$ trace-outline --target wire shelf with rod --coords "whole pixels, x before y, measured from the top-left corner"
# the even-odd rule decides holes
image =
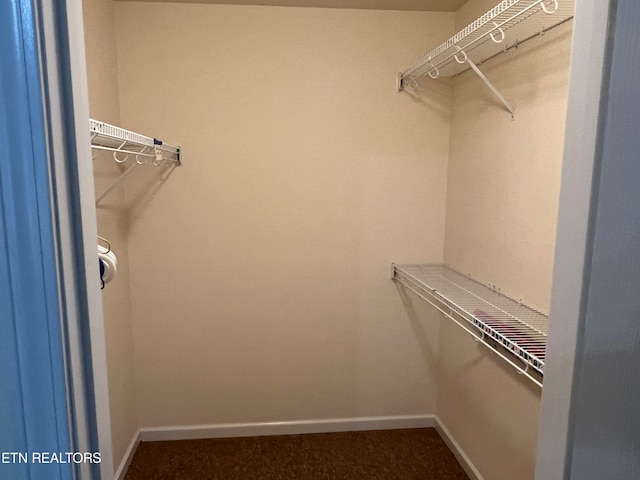
[[[545,360],[548,316],[504,295],[494,288],[487,286],[442,265],[398,265],[392,264],[392,279],[429,303],[454,322],[471,334],[474,339],[489,347],[491,351],[516,368],[519,373],[524,375],[541,387]]]
[[[114,161],[121,164],[130,163],[128,167],[96,200],[96,206],[112,191],[138,166],[149,164],[155,167],[170,167],[182,165],[182,160],[180,147],[167,144],[156,138],[150,137],[99,121],[90,119],[89,128],[92,149],[95,153],[94,160],[98,152],[105,151],[111,153]]]
[[[457,75],[469,69],[473,69],[513,115],[514,109],[500,94],[478,68],[482,63],[527,41],[537,37],[573,19],[575,0],[504,0],[398,75],[397,88],[402,91],[407,85],[416,85],[415,78],[428,76],[433,79]]]

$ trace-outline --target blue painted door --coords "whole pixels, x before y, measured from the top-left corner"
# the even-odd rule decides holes
[[[34,11],[29,1],[2,0],[0,6],[0,479],[52,480],[72,478],[73,460],[67,454],[71,449],[72,430],[69,421],[58,281],[57,277],[45,127],[45,115]]]

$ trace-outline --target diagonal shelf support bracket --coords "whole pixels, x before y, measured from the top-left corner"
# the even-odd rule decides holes
[[[468,64],[480,78],[488,87],[500,101],[504,106],[510,113],[513,119],[515,114],[515,109],[504,97],[497,89],[482,72],[477,66],[474,62],[465,55],[465,60]]]
[[[134,162],[101,194],[98,197],[95,202],[96,207],[99,206],[100,202],[112,191],[123,181],[125,177],[131,173],[139,164],[138,162]]]

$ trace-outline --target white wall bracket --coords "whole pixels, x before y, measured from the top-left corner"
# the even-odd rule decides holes
[[[513,119],[515,114],[515,110],[514,108],[497,89],[489,80],[477,66],[477,65],[466,56],[466,62],[495,95],[498,99],[510,113]]]
[[[400,92],[404,90],[404,83],[402,73],[399,73],[397,76],[397,84],[396,82],[397,91]]]

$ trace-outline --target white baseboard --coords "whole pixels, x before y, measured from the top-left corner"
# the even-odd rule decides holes
[[[409,415],[405,416],[365,417],[334,419],[322,419],[276,422],[197,425],[141,428],[141,440],[145,442],[150,441],[182,440],[191,439],[218,438],[316,433],[375,430],[411,428],[432,428],[437,426],[437,421],[435,415]]]
[[[115,480],[122,480],[132,459],[139,442],[217,438],[318,433],[416,428],[435,428],[440,436],[452,452],[471,480],[484,480],[481,474],[443,423],[436,415],[408,415],[404,416],[365,417],[334,419],[320,419],[293,421],[250,423],[237,423],[202,425],[183,425],[163,427],[154,427],[142,428],[133,439],[115,476]]]
[[[447,445],[471,480],[484,480],[483,477],[455,439],[439,418],[435,416],[436,423],[435,427],[440,436]]]
[[[134,435],[131,441],[117,470],[114,475],[114,480],[123,480],[130,464],[134,456],[138,446],[141,440],[141,434],[139,429]]]

